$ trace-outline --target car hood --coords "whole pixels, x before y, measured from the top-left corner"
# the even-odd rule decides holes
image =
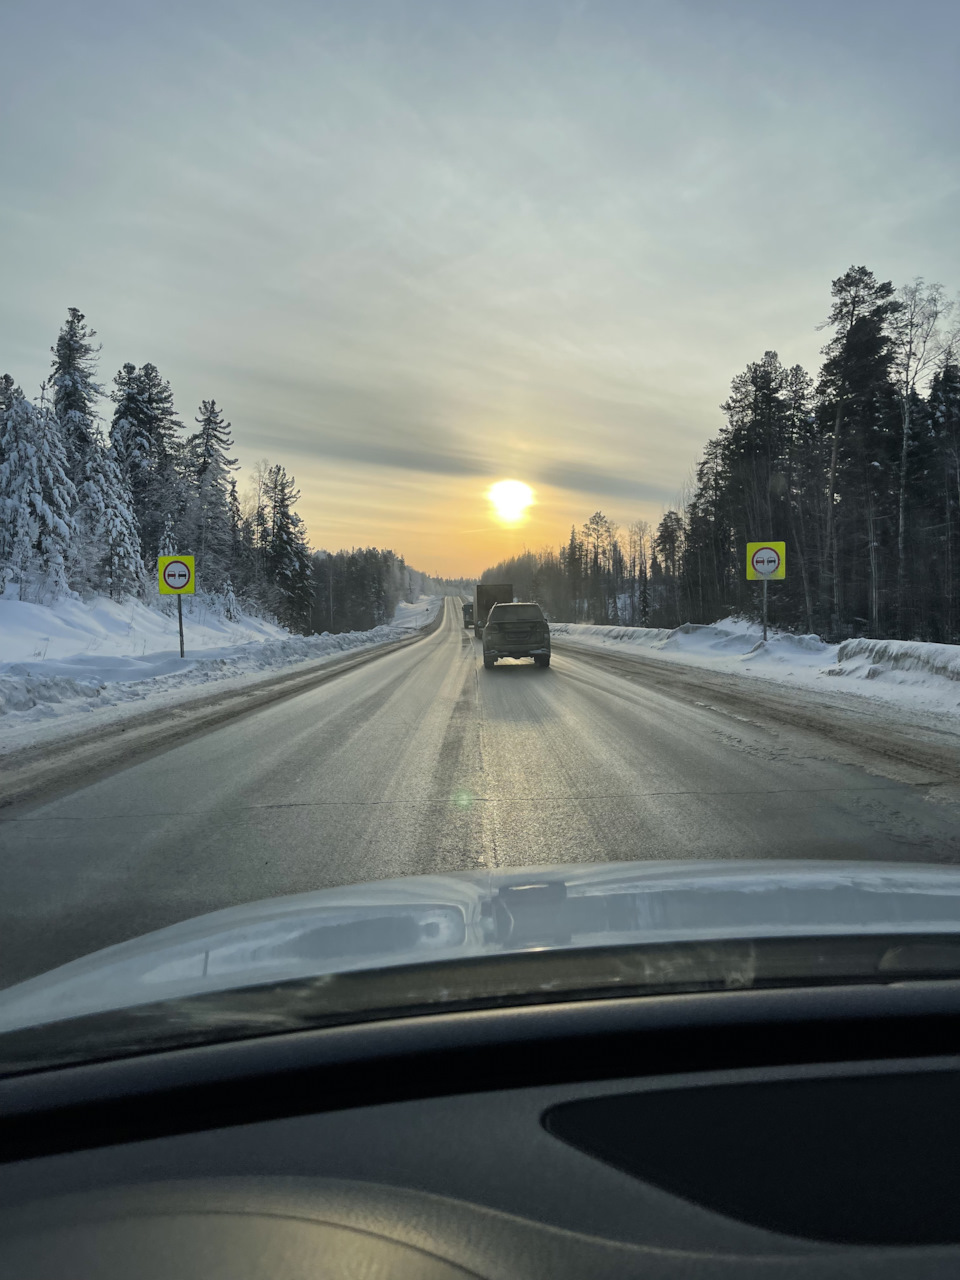
[[[301,978],[523,952],[671,942],[879,934],[960,934],[960,868],[872,863],[769,861],[706,861],[545,867],[407,877],[259,901],[197,917],[105,949],[0,992],[0,1033],[53,1021],[162,1001]]]

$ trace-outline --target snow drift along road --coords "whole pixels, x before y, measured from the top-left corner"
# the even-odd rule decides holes
[[[821,689],[841,677],[845,689],[895,703],[938,710],[960,709],[960,646],[895,640],[852,639],[837,645],[826,644],[817,636],[773,632],[766,643],[756,625],[731,618],[712,625],[687,624],[675,629],[640,628],[561,623],[550,624],[553,638],[593,649],[612,649],[625,655],[635,650],[675,663]]]
[[[122,604],[100,599],[89,605],[66,599],[53,609],[12,600],[0,600],[0,657],[20,659],[0,662],[0,719],[5,737],[11,727],[54,720],[126,702],[139,702],[238,677],[251,676],[405,638],[435,617],[440,600],[423,598],[414,605],[401,603],[391,624],[368,631],[306,637],[291,635],[273,623],[245,616],[230,622],[207,609],[195,608],[186,615],[187,658],[179,659],[176,619],[134,600]]]

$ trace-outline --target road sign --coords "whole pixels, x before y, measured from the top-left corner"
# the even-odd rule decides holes
[[[747,579],[760,581],[781,580],[785,579],[785,542],[755,542],[747,544]]]
[[[160,556],[158,562],[159,590],[161,594],[171,594],[176,595],[195,594],[195,564],[193,556],[186,555]]]
[[[180,655],[181,659],[185,657],[182,606],[181,597],[186,594],[190,595],[195,594],[195,558],[191,555],[170,555],[158,557],[158,565],[159,593],[177,596],[177,603]]]

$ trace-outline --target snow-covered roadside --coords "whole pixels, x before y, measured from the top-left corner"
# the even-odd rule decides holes
[[[345,652],[404,639],[434,619],[443,600],[423,597],[415,604],[400,603],[392,623],[369,631],[307,637],[295,636],[264,620],[244,617],[232,622],[208,613],[185,613],[186,658],[181,661],[176,620],[134,601],[119,605],[100,599],[91,606],[68,600],[55,610],[8,600],[0,601],[0,659],[19,653],[19,659],[0,661],[0,755],[49,739],[65,737],[89,727],[94,717],[99,727],[147,709],[178,705],[210,691],[211,684],[227,692],[236,686],[303,666],[320,666]]]
[[[757,625],[732,618],[707,626],[688,624],[672,630],[561,623],[551,624],[551,636],[581,646],[623,653],[640,652],[674,663],[828,691],[839,688],[901,707],[955,713],[960,707],[960,646],[906,641],[857,639],[830,646],[816,636],[770,632],[766,644]]]

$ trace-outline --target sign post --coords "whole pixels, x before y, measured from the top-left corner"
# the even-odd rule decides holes
[[[747,580],[753,581],[758,580],[763,582],[763,641],[766,642],[768,632],[767,587],[770,580],[785,580],[785,542],[767,542],[752,542],[747,544]]]
[[[187,594],[195,594],[195,558],[191,555],[169,555],[158,557],[158,586],[161,594],[171,594],[177,596],[180,654],[182,660],[185,655],[181,596]]]

